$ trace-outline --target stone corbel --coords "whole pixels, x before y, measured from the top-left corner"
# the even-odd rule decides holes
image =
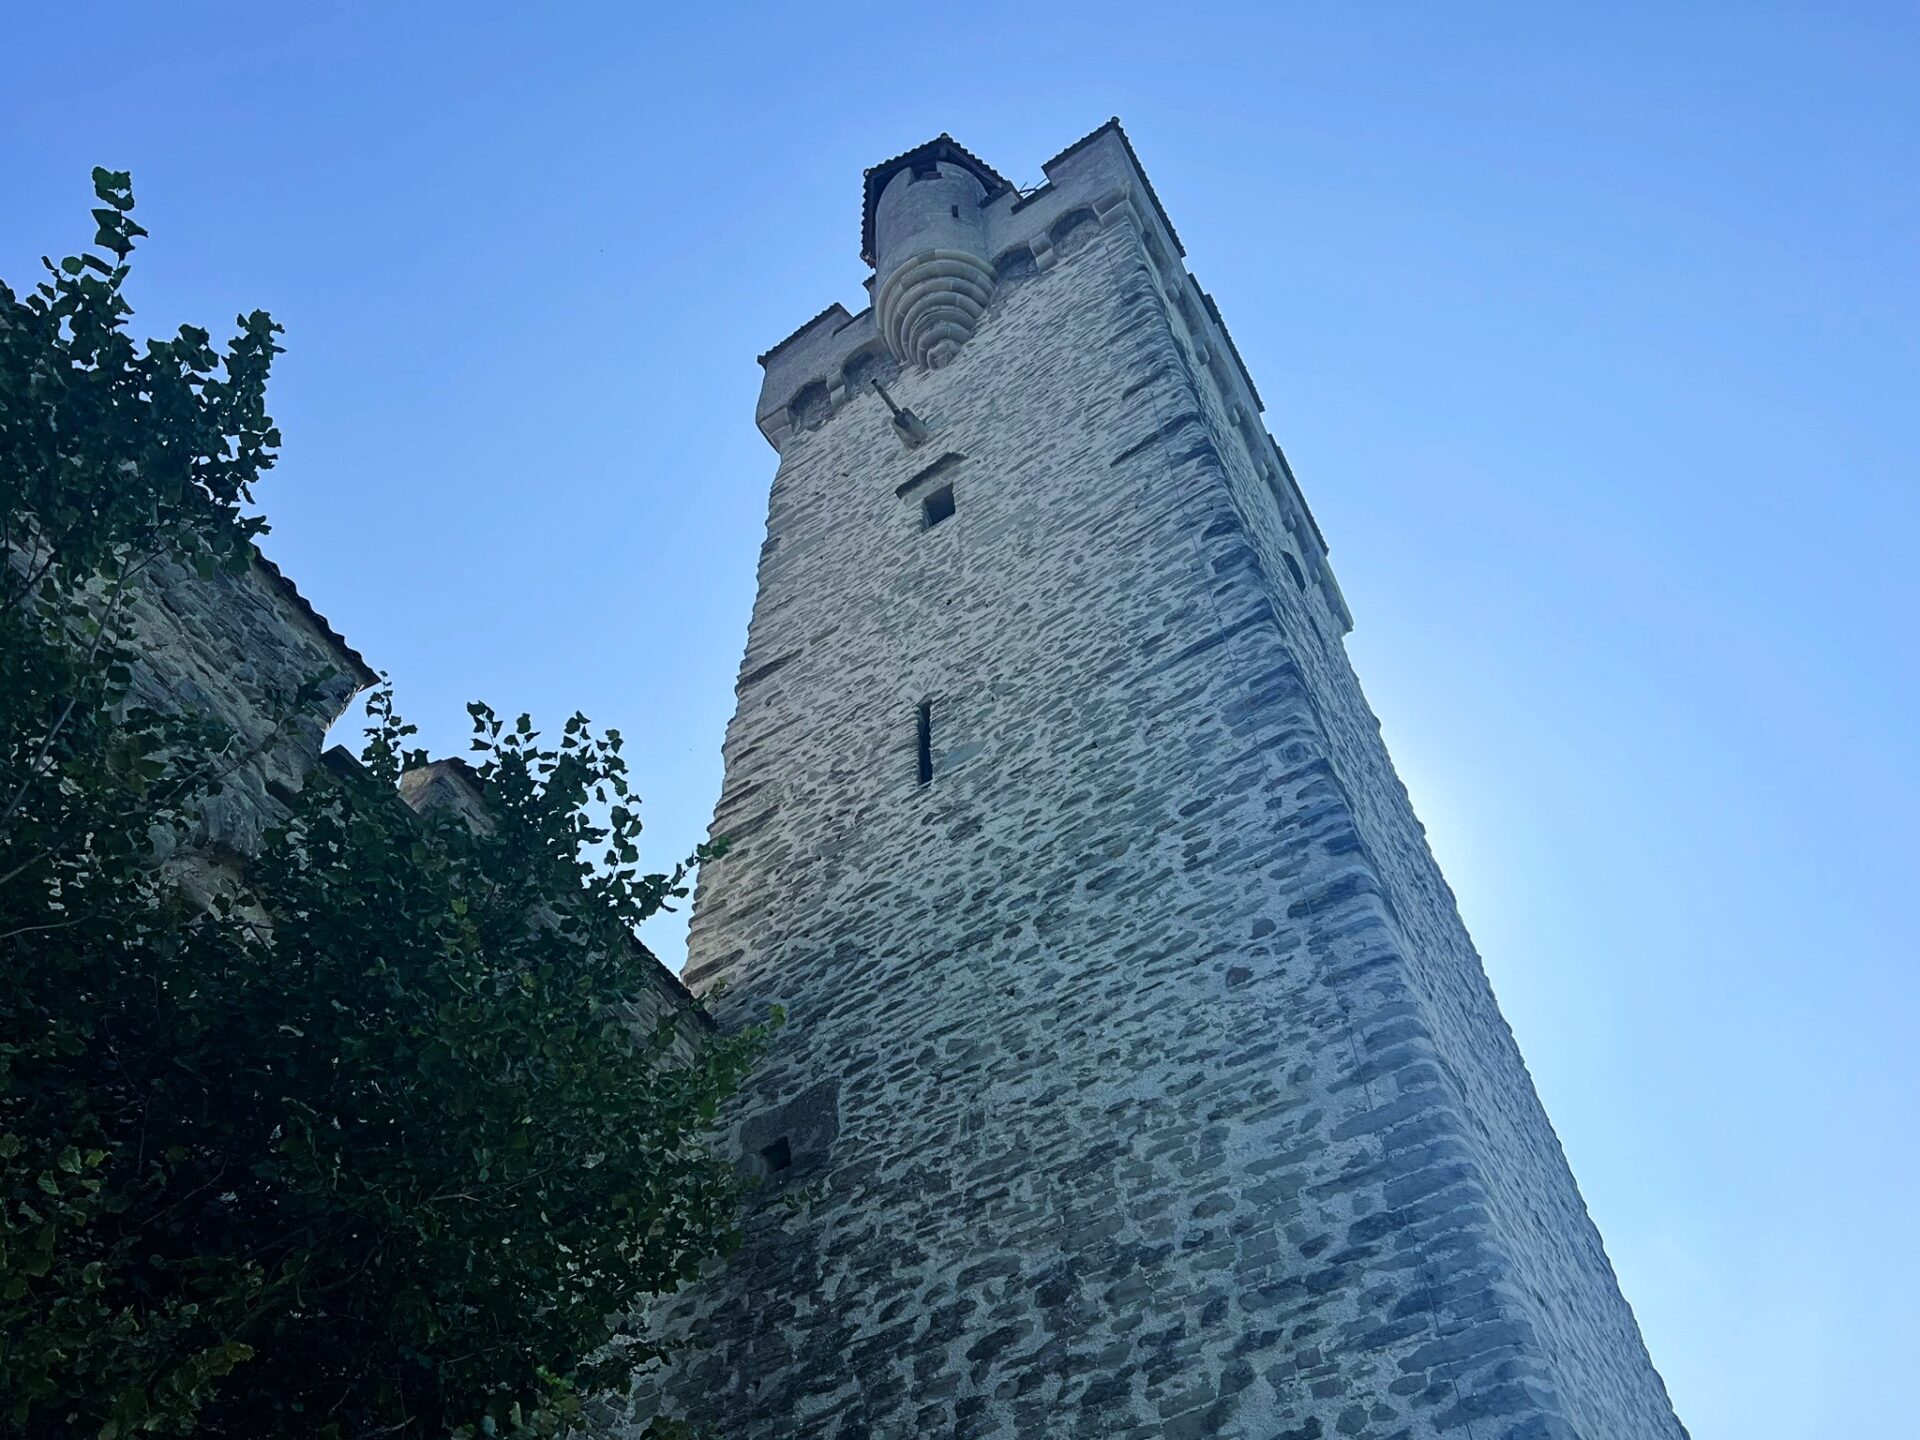
[[[1094,202],[1092,207],[1096,217],[1103,227],[1119,224],[1139,230],[1139,223],[1131,202],[1130,185],[1124,183]]]

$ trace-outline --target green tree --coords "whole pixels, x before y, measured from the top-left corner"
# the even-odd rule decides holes
[[[606,1379],[607,1348],[630,1305],[678,1285],[733,1241],[739,1181],[705,1137],[778,1018],[736,1034],[643,1018],[654,965],[633,930],[678,897],[706,849],[665,875],[644,873],[620,737],[573,716],[554,740],[475,705],[472,777],[484,796],[483,818],[410,810],[395,793],[410,732],[376,691],[361,768],[317,770],[232,897],[198,905],[157,862],[245,756],[212,720],[145,710],[131,700],[138,645],[125,599],[162,570],[244,570],[264,523],[244,512],[281,439],[264,408],[277,325],[256,311],[222,351],[198,328],[138,347],[125,334],[127,259],[139,235],[128,176],[96,170],[96,252],[63,260],[25,297],[0,284],[0,1187],[0,1435],[446,1436],[461,1427],[549,1434],[575,1410],[577,1389]],[[629,1336],[624,1365],[656,1354],[641,1331]],[[328,676],[281,702],[295,714]]]

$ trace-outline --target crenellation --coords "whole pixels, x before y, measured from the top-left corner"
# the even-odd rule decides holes
[[[897,274],[900,256],[924,252],[949,257],[967,255],[981,262],[980,283],[987,291],[1010,256],[1023,251],[1033,256],[1036,269],[1046,270],[1058,259],[1059,245],[1082,212],[1100,224],[1128,224],[1141,232],[1162,273],[1178,272],[1177,257],[1184,254],[1122,132],[1112,123],[1047,163],[1048,185],[1024,196],[945,136],[869,170],[863,257],[881,266],[869,284],[876,294],[875,305],[852,316],[836,302],[759,358],[765,372],[756,417],[762,432],[779,451],[799,425],[792,413],[793,400],[811,385],[820,385],[836,406],[853,395],[844,373],[857,356],[885,341],[886,282]],[[924,152],[937,175],[916,188],[912,164]],[[967,212],[962,217],[944,214],[948,206]],[[964,165],[938,156],[963,155]]]

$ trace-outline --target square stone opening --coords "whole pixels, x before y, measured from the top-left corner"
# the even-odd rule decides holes
[[[930,529],[952,516],[956,509],[953,487],[949,483],[929,493],[922,501],[924,527]]]

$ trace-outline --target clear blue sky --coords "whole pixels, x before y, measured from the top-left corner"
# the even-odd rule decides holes
[[[1022,183],[1055,151],[1118,112],[1227,318],[1319,516],[1358,623],[1350,648],[1679,1408],[1698,1440],[1795,1440],[1911,1434],[1917,1313],[1913,902],[1920,893],[1916,654],[1920,13],[1911,5],[1132,6],[1127,4],[671,6],[557,4],[241,5],[12,6],[0,24],[0,274],[21,285],[38,257],[84,243],[90,165],[131,167],[148,227],[135,298],[151,331],[264,305],[289,329],[273,397],[289,446],[266,494],[271,552],[378,667],[437,749],[461,750],[469,697],[556,720],[576,706],[629,733],[662,861],[705,832],[775,458],[751,425],[759,352],[829,302],[861,303],[857,232],[860,169],[945,129]]]

